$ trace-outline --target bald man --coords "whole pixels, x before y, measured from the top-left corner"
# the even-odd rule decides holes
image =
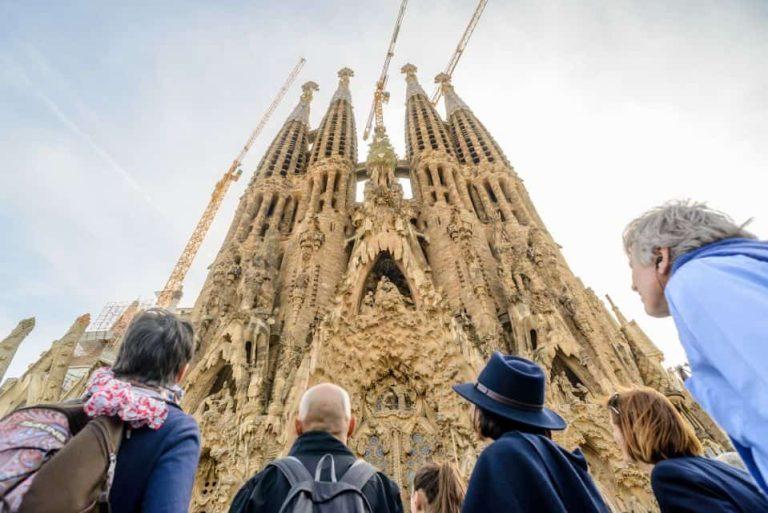
[[[288,455],[298,459],[313,477],[320,459],[328,453],[333,457],[337,480],[341,478],[357,459],[346,445],[355,428],[356,420],[352,414],[349,394],[341,387],[327,382],[312,387],[306,391],[302,397],[294,427],[298,436]],[[270,464],[246,483],[237,494],[230,508],[230,513],[279,513],[291,487],[288,480],[277,466]],[[375,513],[402,513],[403,507],[398,486],[382,472],[376,472],[361,489]],[[324,465],[320,480],[331,481],[330,465]]]

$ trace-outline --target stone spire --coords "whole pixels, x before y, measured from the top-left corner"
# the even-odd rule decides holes
[[[435,82],[441,84],[448,123],[455,148],[456,157],[462,164],[500,163],[511,169],[507,159],[500,147],[490,133],[461,98],[456,93],[447,74],[441,73],[435,77]]]
[[[0,343],[0,382],[2,382],[4,376],[21,342],[25,339],[35,326],[35,317],[21,320],[14,330],[4,339]]]
[[[451,77],[445,73],[440,73],[435,78],[435,83],[440,84],[444,100],[446,112],[446,118],[449,118],[456,110],[460,109],[471,110],[456,93],[451,83]]]
[[[609,295],[606,294],[606,298],[610,305],[613,312],[621,327],[627,326],[628,321]]]
[[[369,153],[367,159],[367,166],[371,181],[377,185],[386,189],[390,189],[396,181],[394,173],[397,163],[397,157],[385,131],[383,128],[374,132],[374,136],[369,148]]]
[[[418,69],[415,65],[408,63],[401,68],[402,73],[406,74],[407,89],[406,94],[406,100],[410,99],[413,95],[420,94],[428,98],[428,96],[419,83],[416,74]]]
[[[328,108],[317,130],[311,153],[310,165],[323,159],[338,156],[355,164],[357,156],[357,139],[349,85],[350,79],[355,73],[350,69],[345,67],[338,71],[339,83],[337,89],[332,97]]]
[[[284,176],[299,174],[306,171],[310,106],[314,91],[320,90],[316,82],[308,81],[302,87],[302,94],[298,104],[287,118],[280,130],[273,140],[258,167],[253,179],[260,177],[267,177],[277,174]]]
[[[338,100],[344,100],[351,104],[351,96],[349,86],[350,79],[355,73],[349,68],[345,67],[338,71],[339,83],[337,88],[331,100],[331,104]]]
[[[285,122],[298,121],[308,124],[309,122],[310,104],[313,97],[313,92],[319,90],[319,86],[313,81],[309,81],[302,85],[302,94],[298,105],[294,109]]]
[[[66,334],[59,340],[54,342],[50,350],[51,358],[51,365],[44,382],[41,393],[38,401],[44,402],[57,401],[62,393],[62,389],[69,365],[74,353],[75,348],[90,322],[90,314],[85,314],[77,318]]]
[[[434,150],[440,153],[449,155],[453,153],[452,145],[445,125],[423,89],[418,82],[416,75],[417,68],[412,64],[406,64],[400,69],[406,76],[407,87],[406,100],[406,141],[408,157],[413,158],[426,150]]]

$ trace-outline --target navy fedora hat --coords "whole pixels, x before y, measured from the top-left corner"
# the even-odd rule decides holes
[[[541,367],[525,358],[494,352],[475,383],[465,383],[454,385],[453,389],[462,397],[481,408],[513,421],[535,427],[554,430],[564,430],[567,424],[558,414],[544,406],[546,377]]]

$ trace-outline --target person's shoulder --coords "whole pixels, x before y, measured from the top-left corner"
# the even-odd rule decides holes
[[[671,481],[695,481],[709,470],[706,459],[699,457],[683,457],[663,460],[656,464],[651,472],[651,481],[654,486]]]
[[[524,467],[533,460],[527,456],[538,448],[542,448],[544,437],[532,434],[513,431],[505,434],[493,442],[482,451],[478,461],[483,464],[494,463],[509,461],[514,458],[516,468]]]
[[[165,432],[166,437],[184,436],[199,437],[199,428],[196,420],[190,415],[184,412],[177,406],[173,404],[168,404],[168,415],[160,430]]]
[[[519,431],[512,431],[504,434],[488,446],[483,452],[491,455],[528,450],[533,446],[541,444],[541,436],[528,433],[524,433]]]
[[[717,268],[717,263],[710,258],[693,259],[686,262],[675,271],[670,278],[668,285],[672,292],[678,289],[683,289],[696,286],[706,285],[706,282],[702,283],[702,277],[709,275]]]
[[[377,476],[386,489],[393,494],[398,495],[400,494],[400,490],[398,484],[386,474],[384,472],[377,470],[375,476]]]

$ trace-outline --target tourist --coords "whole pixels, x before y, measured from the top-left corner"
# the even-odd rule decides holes
[[[438,464],[434,462],[424,466],[416,472],[413,482],[413,492],[411,496],[411,513],[460,513],[465,493],[465,485],[458,471],[454,465],[448,462]]]
[[[472,472],[462,513],[515,512],[559,513],[575,512],[586,513],[609,513],[609,509],[603,500],[588,472],[586,459],[579,449],[571,453],[557,445],[551,438],[551,430],[563,430],[567,423],[557,414],[544,406],[546,376],[542,369],[534,363],[521,357],[503,355],[495,352],[475,382],[454,385],[454,391],[475,405],[474,420],[475,429],[482,438],[492,439],[493,443],[483,450]]]
[[[127,329],[112,370],[103,369],[96,372],[89,383],[85,408],[89,415],[119,415],[126,423],[126,431],[118,453],[110,499],[111,513],[187,513],[200,452],[198,424],[177,405],[182,396],[178,384],[186,372],[193,355],[194,346],[192,325],[166,310],[153,308],[138,315]]]
[[[630,223],[624,232],[623,241],[632,271],[632,288],[639,293],[647,313],[657,318],[672,315],[692,371],[685,385],[699,403],[730,436],[743,461],[760,487],[768,494],[768,372],[765,367],[768,356],[768,242],[761,242],[725,215],[699,203],[671,202],[648,212]]]
[[[282,508],[292,488],[290,473],[304,481],[343,481],[350,469],[368,469],[367,476],[357,488],[361,491],[373,513],[399,513],[404,511],[398,486],[384,474],[356,457],[346,445],[355,428],[356,420],[352,415],[349,395],[344,389],[336,385],[325,383],[314,386],[306,391],[301,399],[295,427],[298,437],[289,452],[289,457],[274,461],[248,481],[238,492],[230,508],[230,513],[275,513],[294,510]],[[294,467],[296,463],[300,463],[299,468]]]
[[[702,457],[702,448],[693,430],[665,396],[652,389],[639,389],[615,394],[608,401],[614,436],[626,459],[650,470],[652,487],[662,513],[726,512],[730,513],[768,511],[768,500],[755,484],[748,473],[718,460]]]

